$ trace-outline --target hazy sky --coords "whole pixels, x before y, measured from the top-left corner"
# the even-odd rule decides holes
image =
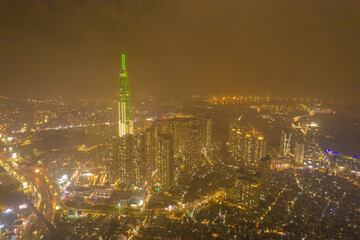
[[[178,96],[192,94],[219,95],[223,94],[242,95],[270,92],[274,94],[359,97],[360,93],[360,1],[300,0],[233,0],[212,0],[114,1],[96,0],[88,1],[0,0],[0,94],[9,96],[44,97],[53,95],[74,96],[86,96],[94,98],[114,98],[121,66],[121,53],[126,53],[131,92],[165,96]]]

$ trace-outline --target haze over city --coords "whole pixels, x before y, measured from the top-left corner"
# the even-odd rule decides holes
[[[120,53],[126,53],[132,78],[131,87],[134,94],[143,93],[155,96],[181,96],[194,94],[207,95],[230,95],[273,94],[291,96],[325,97],[329,96],[358,98],[360,89],[360,29],[360,5],[359,1],[252,1],[214,1],[210,0],[188,1],[31,1],[17,1],[1,0],[0,5],[0,62],[1,66],[0,81],[0,94],[30,97],[50,97],[54,95],[72,97],[115,98],[116,78],[121,65]]]

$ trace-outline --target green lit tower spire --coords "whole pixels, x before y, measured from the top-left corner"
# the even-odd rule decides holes
[[[122,71],[126,71],[125,57],[125,54],[122,54]]]
[[[126,69],[125,60],[125,54],[122,54],[122,69],[120,73],[119,72],[120,87],[120,91],[118,103],[118,108],[119,130],[119,136],[121,137],[127,134],[133,134],[133,124],[131,118],[130,92],[129,81]]]

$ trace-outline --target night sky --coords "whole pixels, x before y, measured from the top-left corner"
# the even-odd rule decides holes
[[[180,96],[193,94],[210,95],[242,95],[271,93],[291,96],[348,97],[360,98],[360,1],[300,0],[262,0],[219,0],[119,1],[80,1],[0,0],[0,95],[41,98],[59,95],[66,97],[115,98],[118,76],[121,66],[121,53],[126,53],[131,89],[134,94],[142,93],[158,96]]]

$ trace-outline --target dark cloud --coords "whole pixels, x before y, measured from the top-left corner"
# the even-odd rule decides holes
[[[273,1],[239,0],[216,1],[208,0],[186,1],[61,1],[1,0],[0,5],[0,94],[32,97],[53,95],[84,96],[114,98],[117,84],[117,74],[120,69],[120,54],[126,52],[132,91],[136,93],[143,92],[154,95],[213,94],[239,94],[262,93],[268,91],[278,94],[314,96],[359,96],[360,88],[360,1],[333,1],[313,0]]]

